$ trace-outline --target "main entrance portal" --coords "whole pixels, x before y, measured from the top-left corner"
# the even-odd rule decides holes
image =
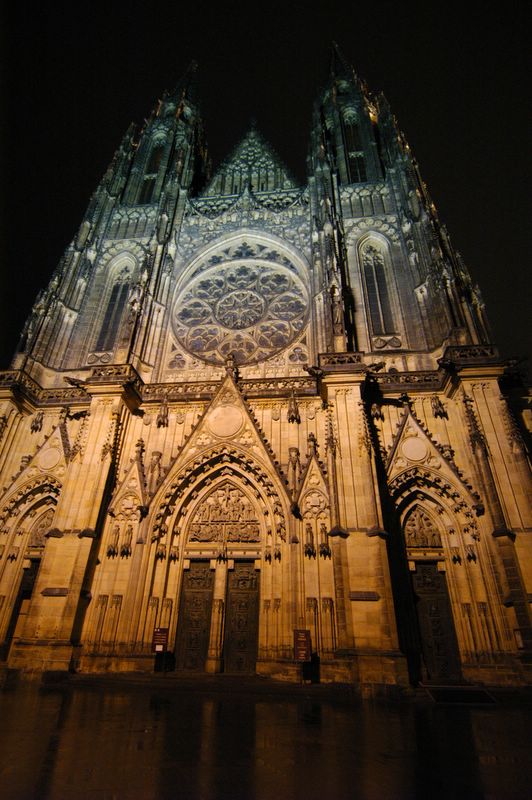
[[[184,571],[176,645],[176,669],[191,671],[204,671],[208,653],[212,624],[223,625],[223,650],[221,654],[222,671],[229,673],[251,674],[255,672],[258,638],[259,592],[259,573],[255,568],[254,561],[234,561],[234,567],[227,570],[227,575],[224,619],[213,621],[213,595],[215,583],[215,572],[209,561],[191,561],[190,568]]]

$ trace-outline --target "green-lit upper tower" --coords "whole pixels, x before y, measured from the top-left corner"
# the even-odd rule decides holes
[[[139,132],[133,125],[126,134],[50,284],[40,296],[27,323],[14,367],[23,363],[37,377],[51,370],[83,370],[99,363],[131,363],[164,380],[168,366],[167,337],[176,336],[174,362],[179,351],[186,364],[188,350],[201,357],[202,345],[181,349],[175,290],[182,273],[182,253],[189,259],[188,230],[193,230],[207,243],[213,230],[231,230],[234,215],[283,233],[293,224],[292,237],[304,251],[309,266],[305,280],[312,293],[307,320],[313,323],[306,352],[311,363],[320,351],[359,351],[383,355],[394,370],[435,368],[446,346],[489,342],[481,299],[438,217],[413,157],[383,95],[373,97],[351,69],[344,64],[335,49],[328,82],[314,109],[306,184],[298,186],[256,129],[252,129],[211,178],[199,112],[190,98],[190,73],[173,93],[164,95]],[[217,323],[207,312],[196,320],[196,341],[202,338],[200,322]],[[249,342],[238,362],[254,361]],[[216,363],[211,354],[203,360],[206,365]]]

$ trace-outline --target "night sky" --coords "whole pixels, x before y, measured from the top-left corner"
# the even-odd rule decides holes
[[[349,2],[329,0],[314,11],[310,2],[262,3],[144,2],[68,3],[57,1],[36,5],[23,2],[4,10],[1,22],[5,57],[2,118],[2,223],[0,368],[7,368],[21,329],[39,289],[44,287],[63,252],[77,230],[87,204],[130,121],[141,123],[166,88],[171,89],[194,58],[199,63],[198,95],[214,165],[224,158],[246,131],[252,118],[295,176],[304,179],[311,106],[327,75],[331,40],[337,41],[346,58],[374,92],[384,91],[411,146],[440,215],[483,292],[496,341],[505,356],[526,356],[531,350],[529,307],[530,146],[527,107],[529,96],[525,13],[528,4],[513,1],[499,4],[463,3],[467,13],[451,3]]]

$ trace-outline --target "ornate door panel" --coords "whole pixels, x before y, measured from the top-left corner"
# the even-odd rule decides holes
[[[209,642],[214,581],[214,571],[210,569],[209,561],[192,561],[188,570],[184,571],[178,625],[176,647],[176,669],[196,671],[204,671]]]
[[[227,603],[224,643],[224,672],[229,673],[239,673],[254,674],[256,667],[258,632],[259,586],[259,573],[255,570],[253,562],[236,562],[234,568],[228,572]]]
[[[445,574],[438,571],[436,563],[423,563],[417,562],[416,572],[412,573],[413,584],[422,643],[422,650],[429,681],[436,683],[454,682],[461,679],[460,659],[446,582]]]

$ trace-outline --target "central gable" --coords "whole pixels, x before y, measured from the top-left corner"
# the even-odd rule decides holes
[[[254,192],[264,192],[296,188],[296,184],[289,175],[287,170],[273,149],[253,127],[244,137],[228,158],[220,166],[204,192],[204,196],[229,195],[238,195],[247,188]]]

